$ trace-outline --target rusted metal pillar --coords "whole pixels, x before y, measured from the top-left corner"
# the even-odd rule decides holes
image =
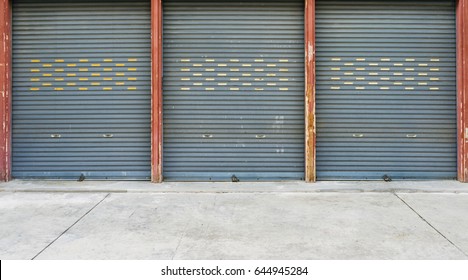
[[[11,11],[10,7],[11,3],[9,0],[0,0],[0,32],[2,35],[2,45],[0,51],[0,89],[1,93],[0,102],[0,111],[2,126],[1,125],[0,142],[0,181],[7,181],[11,179]]]
[[[458,0],[456,10],[457,24],[457,99],[458,129],[458,180],[462,182],[468,182],[468,76],[468,20],[468,0]]]
[[[152,64],[152,101],[151,124],[151,129],[152,133],[151,138],[151,170],[152,182],[162,182],[162,108],[162,41],[162,0],[151,0],[151,36],[152,48],[151,52]]]
[[[316,167],[315,163],[316,153],[316,132],[315,125],[316,127],[315,112],[315,0],[305,0],[305,130],[305,182],[315,182],[316,178]]]

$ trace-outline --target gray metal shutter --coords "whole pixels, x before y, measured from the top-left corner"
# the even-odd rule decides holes
[[[278,1],[260,0],[239,2],[226,0],[218,1],[164,1],[164,118],[163,173],[165,180],[230,180],[233,174],[241,180],[275,180],[302,179],[304,175],[304,41],[303,1]]]
[[[97,1],[29,0],[13,2],[13,176],[17,178],[45,178],[76,179],[82,175],[91,179],[150,179],[150,96],[150,1]]]
[[[380,179],[385,175],[395,179],[449,179],[456,177],[456,65],[455,42],[455,9],[453,1],[331,1],[317,0],[317,46],[317,169],[318,179]]]

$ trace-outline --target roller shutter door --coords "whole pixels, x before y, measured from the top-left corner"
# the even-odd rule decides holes
[[[166,180],[231,180],[233,174],[242,181],[303,179],[304,175],[304,15],[303,1],[205,1],[164,1],[164,112],[163,175]]]
[[[17,178],[76,179],[82,175],[89,179],[150,179],[150,53],[150,1],[71,1],[55,0],[37,1],[13,1],[13,176]]]
[[[328,1],[318,0],[317,5],[317,46],[317,179],[380,179],[385,175],[394,179],[451,179],[456,177],[456,94],[455,7],[452,1]]]

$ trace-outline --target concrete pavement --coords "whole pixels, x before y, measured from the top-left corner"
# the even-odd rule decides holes
[[[0,184],[0,259],[468,259],[468,185],[452,182],[394,182],[385,184],[380,182],[330,182],[310,185],[298,182],[272,183],[168,183],[157,185],[144,182],[57,182],[14,181]]]

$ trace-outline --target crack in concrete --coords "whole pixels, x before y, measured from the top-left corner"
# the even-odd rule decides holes
[[[396,193],[392,193],[401,201],[412,211],[423,221],[428,225],[441,236],[446,240],[453,246],[458,250],[465,256],[468,257],[468,254],[466,253],[458,246],[447,237],[434,226],[420,214],[413,208],[403,199]]]
[[[61,237],[66,233],[79,222],[92,211],[99,205],[108,197],[110,196],[110,193],[106,193],[108,194],[95,205],[71,225],[57,237],[44,248],[34,256],[31,260],[34,260],[48,248],[54,243]]]

